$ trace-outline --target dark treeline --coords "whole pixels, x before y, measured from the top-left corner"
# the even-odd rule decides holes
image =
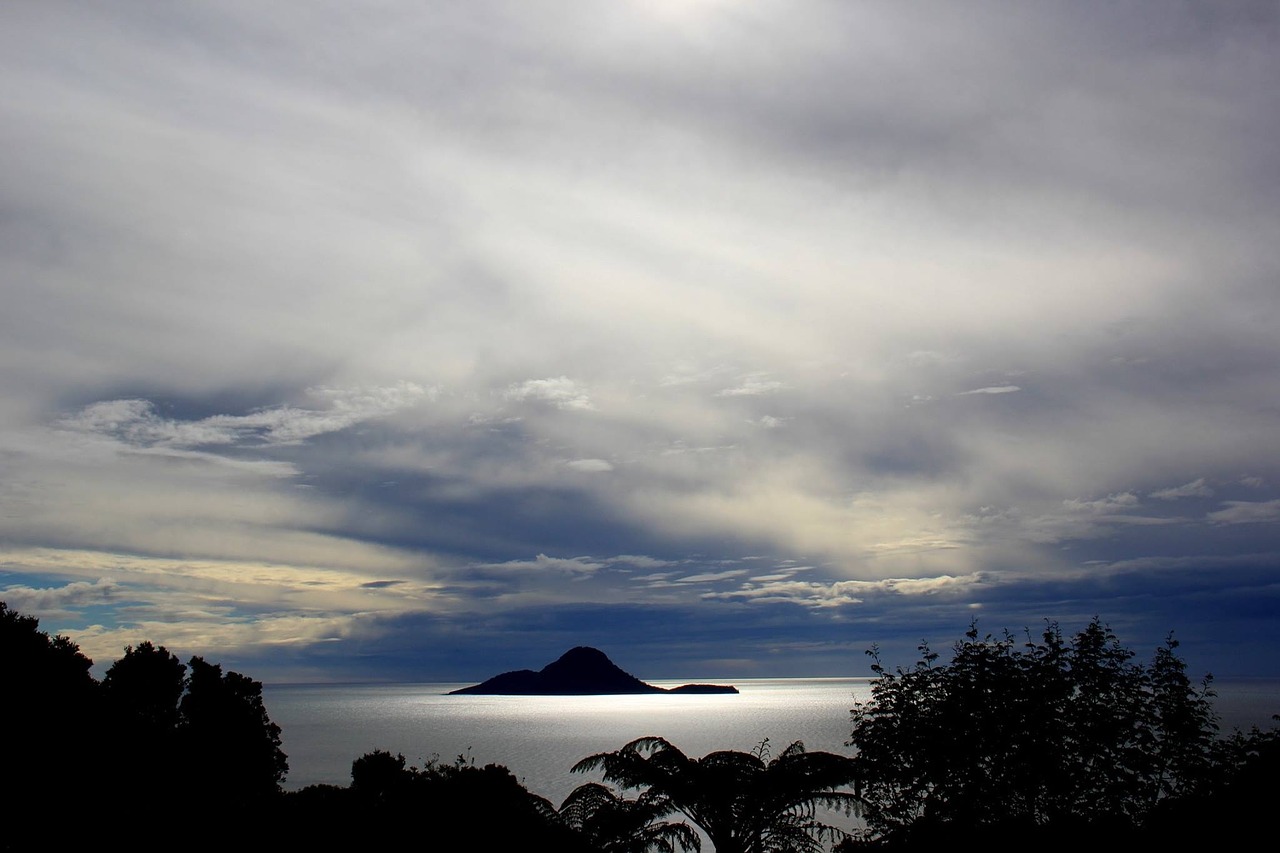
[[[925,643],[914,666],[888,671],[872,648],[872,697],[852,710],[852,737],[859,798],[869,832],[863,843],[842,846],[926,851],[954,841],[987,845],[1036,843],[1050,849],[1072,849],[1106,840],[1190,849],[1260,832],[1280,786],[1280,729],[1220,735],[1209,678],[1193,683],[1171,636],[1148,663],[1140,663],[1097,618],[1069,640],[1050,622],[1040,638],[981,635],[973,624],[946,663]]]
[[[146,642],[127,648],[99,683],[89,672],[93,664],[69,639],[39,631],[37,619],[14,612],[0,601],[0,687],[3,691],[5,824],[0,843],[9,849],[31,849],[102,838],[104,832],[136,847],[155,848],[191,834],[193,825],[209,818],[219,828],[227,816],[255,814],[278,797],[288,769],[278,726],[272,723],[263,704],[261,683],[195,656],[184,664],[165,649]]]
[[[1192,683],[1171,639],[1143,664],[1097,619],[1069,640],[1051,623],[1039,639],[981,636],[973,626],[946,663],[925,644],[915,666],[889,671],[872,651],[873,695],[853,709],[849,756],[807,751],[797,742],[773,754],[766,739],[753,752],[723,751],[693,759],[660,737],[647,737],[580,761],[573,772],[600,772],[603,781],[581,784],[558,807],[529,791],[502,765],[477,766],[465,758],[408,767],[403,756],[376,749],[353,760],[349,785],[314,785],[291,793],[282,789],[288,766],[256,681],[194,656],[186,663],[148,641],[126,649],[99,683],[90,673],[91,663],[68,638],[39,632],[37,620],[0,604],[0,682],[4,687],[6,815],[0,847],[16,850],[113,840],[144,850],[183,846],[253,849],[364,849],[407,842],[429,849],[603,851],[630,852],[700,850],[700,832],[718,853],[936,849],[940,847],[1034,843],[1052,850],[1111,840],[1184,849],[1249,837],[1267,826],[1280,779],[1280,730],[1219,735],[1208,681]],[[851,838],[823,821],[823,806],[859,815],[867,829]]]

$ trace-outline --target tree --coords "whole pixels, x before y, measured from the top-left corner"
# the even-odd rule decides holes
[[[213,799],[254,799],[278,793],[288,769],[287,758],[281,748],[280,727],[270,720],[263,702],[261,683],[235,672],[223,673],[220,665],[208,663],[197,655],[189,660],[191,674],[186,683],[187,690],[180,703],[179,736],[188,765],[190,785]]]
[[[348,789],[313,787],[284,796],[284,822],[275,828],[281,842],[292,848],[303,847],[372,849],[402,843],[408,831],[421,831],[431,850],[530,850],[549,849],[567,853],[586,853],[594,848],[583,842],[581,835],[563,821],[549,801],[528,791],[506,767],[492,763],[479,768],[464,756],[444,764],[433,758],[422,767],[406,767],[403,755],[375,749],[352,763],[352,783]]]
[[[193,657],[191,678],[185,676],[186,667],[164,647],[147,642],[125,648],[125,655],[111,666],[101,684],[90,675],[91,662],[70,639],[41,632],[36,618],[19,614],[0,601],[0,710],[10,733],[0,770],[9,814],[15,816],[0,845],[23,849],[45,839],[49,825],[18,818],[38,813],[49,819],[50,811],[77,802],[92,802],[107,814],[128,814],[131,844],[158,847],[178,836],[190,802],[217,807],[264,803],[264,795],[277,793],[288,766],[280,745],[280,730],[267,716],[258,682]],[[60,840],[88,841],[95,828],[76,815],[53,812]],[[237,817],[248,817],[251,809],[243,809]]]
[[[384,799],[411,782],[415,775],[413,771],[407,768],[403,754],[398,753],[393,756],[389,751],[376,749],[354,760],[351,769],[351,789],[376,800]]]
[[[840,836],[839,830],[818,820],[818,807],[852,809],[858,804],[852,793],[840,789],[853,780],[853,762],[848,758],[824,752],[807,753],[799,740],[767,763],[764,755],[734,751],[717,751],[693,760],[661,737],[646,737],[632,741],[617,751],[592,755],[576,763],[571,772],[603,771],[604,780],[627,789],[645,789],[655,810],[663,815],[680,811],[705,832],[718,853],[755,853],[820,850],[822,841]]]
[[[570,827],[582,835],[591,848],[602,853],[644,853],[651,850],[670,853],[680,850],[700,851],[702,845],[696,833],[684,822],[678,823],[662,820],[672,812],[668,800],[650,790],[633,799],[627,799],[606,786],[596,783],[587,783],[576,788],[566,797],[559,810],[560,817]]]
[[[137,646],[127,646],[123,657],[114,662],[107,671],[102,683],[102,689],[116,716],[122,724],[149,733],[169,732],[177,728],[179,721],[179,705],[185,686],[186,666],[163,646],[156,647],[149,641],[144,641]]]
[[[867,802],[866,822],[874,835],[891,839],[921,838],[935,832],[1027,833],[1050,825],[1059,831],[1086,826],[1136,827],[1160,800],[1189,794],[1208,784],[1212,745],[1217,729],[1207,677],[1198,688],[1190,683],[1171,636],[1147,666],[1136,663],[1109,628],[1095,619],[1066,643],[1056,623],[1049,623],[1040,640],[1017,643],[1010,634],[980,637],[975,623],[955,647],[951,664],[941,664],[926,642],[919,647],[921,658],[912,668],[888,672],[872,648],[874,680],[871,699],[853,708],[851,746],[855,747],[858,789]]]
[[[76,643],[61,635],[52,636],[39,629],[39,619],[16,612],[0,600],[0,713],[5,721],[5,743],[1,779],[5,784],[8,811],[14,816],[26,814],[29,807],[72,778],[87,788],[97,789],[102,768],[99,758],[98,684],[89,672],[93,662],[81,653]]]
[[[101,685],[112,735],[109,745],[111,763],[123,788],[149,787],[173,788],[183,768],[176,740],[180,721],[179,704],[184,691],[186,667],[163,646],[156,647],[148,640],[136,646],[127,646],[123,657],[114,662],[107,672]]]

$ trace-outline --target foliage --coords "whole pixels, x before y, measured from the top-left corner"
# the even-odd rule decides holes
[[[576,788],[566,797],[559,810],[560,817],[570,827],[582,835],[592,848],[603,853],[644,853],[651,850],[670,853],[680,850],[700,851],[701,842],[695,831],[684,822],[674,823],[663,819],[671,813],[669,801],[649,790],[634,799],[624,798],[606,786],[596,783],[587,783]]]
[[[101,739],[98,732],[99,706],[98,685],[89,672],[93,662],[82,654],[77,645],[64,636],[52,636],[39,629],[39,619],[10,610],[5,602],[0,603],[0,715],[5,721],[5,745],[2,763],[6,805],[13,815],[27,814],[31,805],[70,777],[95,786],[103,769],[96,759],[96,748]]]
[[[389,751],[375,750],[354,760],[351,769],[351,788],[374,798],[383,798],[389,795],[412,778],[412,773],[406,769],[406,763],[403,754],[392,755]]]
[[[807,752],[797,740],[769,762],[760,754],[731,751],[712,752],[700,759],[690,758],[661,737],[644,737],[631,742],[616,751],[588,756],[571,768],[574,773],[603,769],[604,780],[627,789],[645,789],[651,806],[663,815],[680,811],[705,832],[719,853],[750,853],[821,850],[821,841],[837,837],[840,831],[818,820],[818,807],[851,809],[857,804],[852,794],[839,789],[853,780],[852,759],[824,752]]]
[[[1256,839],[1273,832],[1272,808],[1280,795],[1280,729],[1261,730],[1255,726],[1247,732],[1236,731],[1212,744],[1208,783],[1179,796],[1162,799],[1148,816],[1144,826],[1147,846],[1171,849],[1191,849],[1210,846],[1228,849],[1249,849],[1256,846]]]
[[[34,681],[44,688],[53,689],[60,693],[85,693],[91,690],[94,682],[89,670],[93,662],[82,654],[76,644],[63,635],[50,636],[39,629],[39,620],[10,609],[5,602],[0,601],[0,669],[9,684],[17,682]]]
[[[280,727],[270,720],[262,699],[262,684],[236,672],[223,673],[220,665],[210,664],[197,655],[189,661],[191,673],[179,706],[180,719],[179,732],[184,751],[197,771],[192,777],[195,786],[212,795],[253,798],[276,793],[288,770],[287,758],[281,749]]]
[[[170,793],[181,787],[180,780],[188,769],[188,762],[178,743],[180,718],[179,703],[185,687],[186,666],[163,646],[158,647],[147,641],[135,646],[126,647],[124,656],[113,663],[106,674],[101,685],[110,737],[103,747],[121,786],[131,790],[159,786]]]
[[[144,793],[148,814],[134,829],[136,837],[168,838],[179,831],[188,804],[242,808],[242,815],[278,794],[288,765],[280,746],[280,728],[270,721],[261,699],[261,684],[196,657],[189,662],[191,671],[166,649],[146,641],[126,648],[124,655],[110,666],[101,684],[89,673],[93,663],[68,638],[40,632],[36,618],[19,614],[0,601],[0,708],[12,734],[0,766],[11,812],[16,816],[45,810],[54,793],[72,785],[82,799],[107,812],[136,810]],[[26,848],[46,826],[26,820],[4,842]],[[89,824],[74,822],[58,827],[64,842],[91,835]]]
[[[410,837],[424,839],[432,850],[527,850],[550,849],[565,853],[584,853],[596,849],[583,842],[581,835],[565,824],[548,801],[528,791],[505,767],[492,763],[479,768],[464,755],[449,764],[432,759],[422,767],[407,766],[403,755],[375,749],[353,761],[351,787],[313,786],[286,795],[271,823],[270,835],[287,849],[369,849],[400,844]]]
[[[179,723],[179,705],[186,683],[186,666],[163,646],[156,647],[148,640],[136,646],[127,646],[123,657],[114,662],[107,671],[102,683],[103,691],[123,724],[133,726],[148,732],[165,732],[175,730]]]
[[[270,720],[262,700],[262,684],[239,673],[228,672],[196,655],[187,666],[165,648],[147,641],[125,648],[125,654],[108,669],[101,686],[112,730],[112,760],[123,782],[129,785],[162,784],[171,794],[195,795],[214,802],[243,801],[277,794],[287,771],[287,759],[281,748],[280,728]]]
[[[1190,683],[1172,637],[1156,652],[1150,665],[1137,664],[1108,627],[1094,619],[1067,643],[1055,623],[1049,623],[1040,640],[1017,643],[1011,635],[980,637],[975,624],[955,646],[951,664],[941,664],[926,642],[919,647],[921,658],[911,669],[886,670],[873,647],[872,698],[853,709],[851,739],[868,826],[875,836],[901,839],[939,831],[1114,825],[1137,826],[1160,800],[1190,795],[1210,782],[1217,725],[1207,678],[1197,686]]]

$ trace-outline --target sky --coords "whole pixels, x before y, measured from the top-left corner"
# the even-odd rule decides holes
[[[0,18],[0,600],[76,641],[101,671],[144,638],[270,681],[478,681],[502,670],[540,667],[574,645],[594,645],[639,678],[871,675],[865,651],[876,643],[889,664],[911,664],[921,639],[944,651],[970,627],[1037,635],[1051,619],[1071,634],[1096,615],[1144,659],[1172,632],[1194,675],[1280,675],[1280,4],[1272,2],[839,2],[832,0],[212,2],[9,0]]]

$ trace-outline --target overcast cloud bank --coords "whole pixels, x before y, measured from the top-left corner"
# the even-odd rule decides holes
[[[1196,665],[1277,674],[1280,442],[1279,235],[1280,12],[1275,4],[684,2],[272,3],[135,3],[97,7],[55,1],[8,4],[0,15],[0,124],[7,164],[0,172],[0,596],[107,662],[140,638],[238,663],[263,678],[475,678],[500,662],[523,667],[577,644],[628,648],[650,677],[780,673],[866,674],[862,649],[957,636],[975,615],[990,629],[1103,617],[1134,647],[1179,630]]]

